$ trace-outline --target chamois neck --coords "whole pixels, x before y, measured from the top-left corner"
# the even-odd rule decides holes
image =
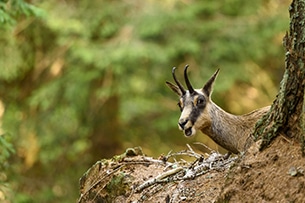
[[[202,132],[206,134],[218,144],[228,150],[234,153],[238,153],[244,151],[247,140],[254,129],[254,125],[261,116],[268,111],[270,107],[261,108],[244,115],[235,115],[228,113],[212,102],[211,102],[207,110],[208,115],[211,119],[210,125],[206,126],[207,127],[201,129]]]

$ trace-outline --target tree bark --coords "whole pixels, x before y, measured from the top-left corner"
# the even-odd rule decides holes
[[[301,141],[302,145],[302,151],[304,155],[305,138],[304,137],[304,97],[305,75],[305,0],[293,0],[289,8],[290,18],[290,28],[289,33],[286,34],[283,40],[283,44],[286,51],[285,66],[285,71],[283,79],[281,83],[280,90],[269,112],[257,123],[253,135],[256,140],[262,137],[261,149],[266,148],[274,137],[280,134],[284,134],[290,138]]]

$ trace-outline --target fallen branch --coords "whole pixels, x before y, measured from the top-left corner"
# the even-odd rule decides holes
[[[117,200],[114,202],[149,202],[154,197],[159,194],[169,194],[169,190],[171,191],[182,190],[185,197],[194,193],[191,191],[186,191],[186,188],[180,186],[185,184],[190,180],[196,179],[201,176],[208,173],[215,174],[219,171],[225,171],[238,157],[228,157],[213,151],[209,154],[203,155],[194,151],[188,144],[187,149],[179,152],[169,153],[165,156],[161,156],[157,159],[145,156],[141,153],[132,153],[137,150],[129,149],[123,154],[108,160],[102,160],[98,162],[89,169],[80,180],[81,186],[81,193],[78,203],[91,201],[100,202],[107,202]],[[174,192],[164,200],[167,202],[175,202],[175,198]],[[184,198],[180,194],[179,199]],[[183,161],[182,157],[187,159]]]

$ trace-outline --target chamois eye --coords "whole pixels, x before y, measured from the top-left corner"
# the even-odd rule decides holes
[[[203,104],[205,102],[203,98],[198,98],[197,101],[197,105]]]

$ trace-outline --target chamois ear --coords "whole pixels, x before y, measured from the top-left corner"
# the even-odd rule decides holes
[[[216,78],[218,74],[220,69],[217,69],[216,71],[206,83],[202,89],[203,92],[209,97],[211,96],[213,89],[213,85]]]
[[[178,86],[173,84],[173,83],[166,81],[166,85],[179,96],[182,96],[182,93]]]

